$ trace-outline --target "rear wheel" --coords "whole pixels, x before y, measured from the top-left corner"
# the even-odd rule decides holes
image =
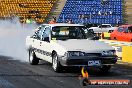
[[[52,67],[55,72],[60,72],[61,71],[61,67],[62,67],[58,59],[58,57],[56,53],[55,53],[52,58]]]
[[[114,39],[115,40],[117,40],[115,36]]]
[[[32,65],[37,65],[39,62],[39,60],[36,56],[34,52],[30,50],[29,53],[29,63]]]
[[[109,30],[108,33],[112,33],[113,31],[114,30]]]

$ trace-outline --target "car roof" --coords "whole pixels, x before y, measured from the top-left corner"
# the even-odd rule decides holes
[[[121,25],[121,27],[128,27],[132,26],[132,24],[124,24],[126,25]]]
[[[78,24],[74,24],[62,23],[57,23],[53,24],[41,24],[43,25],[55,27],[56,26],[83,26],[85,25]]]

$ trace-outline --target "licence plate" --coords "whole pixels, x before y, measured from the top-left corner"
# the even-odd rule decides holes
[[[101,64],[100,60],[90,60],[92,61],[88,61],[88,66],[100,66]]]

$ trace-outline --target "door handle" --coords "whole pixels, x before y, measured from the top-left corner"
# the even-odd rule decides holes
[[[33,41],[34,43],[34,40]]]

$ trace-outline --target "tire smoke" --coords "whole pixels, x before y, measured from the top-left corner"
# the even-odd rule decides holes
[[[26,44],[26,40],[25,42],[27,36],[30,35],[37,26],[36,24],[26,24],[22,25],[16,17],[14,20],[0,20],[0,55],[5,56],[9,56],[16,60],[25,61],[23,62],[28,61],[28,52],[27,52],[25,44]]]

